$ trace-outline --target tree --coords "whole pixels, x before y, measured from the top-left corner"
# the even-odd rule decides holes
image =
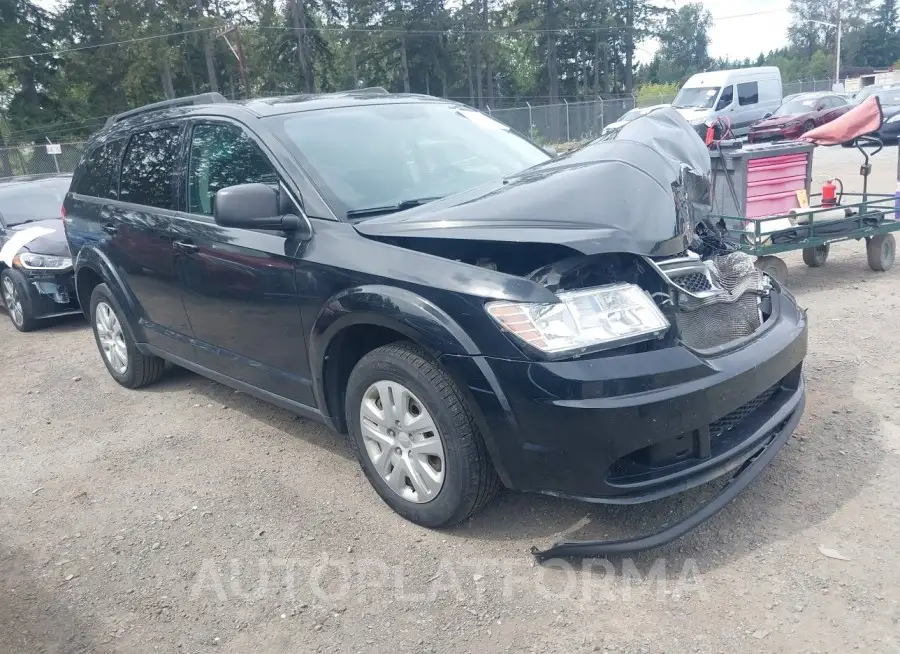
[[[691,3],[683,6],[667,16],[665,23],[659,34],[660,47],[651,64],[649,73],[651,81],[658,83],[682,82],[692,74],[708,69],[711,62],[708,52],[709,40],[709,31],[713,24],[712,14],[700,3]]]

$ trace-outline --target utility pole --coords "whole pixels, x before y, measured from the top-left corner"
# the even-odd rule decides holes
[[[835,76],[834,85],[835,83],[835,90],[840,83],[841,46],[841,0],[836,0],[836,33],[835,56]]]
[[[220,33],[235,56],[238,62],[241,81],[243,88],[248,99],[251,95],[251,90],[248,78],[245,58],[238,26],[231,26]],[[234,34],[234,46],[228,39],[228,34]]]

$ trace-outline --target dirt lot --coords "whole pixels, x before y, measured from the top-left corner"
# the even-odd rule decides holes
[[[812,344],[807,362],[808,406],[797,435],[743,496],[690,536],[656,553],[588,565],[535,567],[527,551],[532,544],[546,545],[561,536],[598,537],[642,530],[689,507],[710,489],[644,507],[594,507],[547,498],[504,493],[479,517],[459,528],[441,533],[417,528],[392,513],[368,486],[343,441],[323,428],[183,371],[172,370],[159,385],[133,393],[117,386],[104,369],[86,324],[68,320],[39,333],[22,335],[0,321],[0,652],[163,651],[386,651],[821,652],[897,652],[900,648],[900,501],[900,350],[896,338],[900,268],[884,275],[869,272],[862,243],[836,245],[824,269],[808,269],[796,255],[788,257],[792,289],[809,312]],[[833,149],[817,152],[817,184],[829,173],[857,182],[859,156],[853,151]],[[874,187],[893,192],[897,155],[894,147],[875,158]]]

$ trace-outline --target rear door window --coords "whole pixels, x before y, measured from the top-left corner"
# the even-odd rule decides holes
[[[100,198],[116,199],[118,194],[117,181],[115,175],[124,142],[123,140],[117,140],[100,145],[90,152],[76,172],[72,182],[71,191],[77,194]]]
[[[166,127],[135,133],[130,140],[121,167],[119,198],[122,201],[173,211],[176,207],[176,195],[174,189],[175,172],[179,161],[181,127]]]
[[[758,83],[754,81],[737,84],[737,88],[739,103],[740,106],[744,106],[748,105],[757,104],[759,100]]]

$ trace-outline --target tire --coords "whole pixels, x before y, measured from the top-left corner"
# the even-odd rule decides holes
[[[351,445],[367,478],[385,503],[401,516],[414,523],[431,528],[446,527],[465,521],[491,500],[499,488],[499,479],[491,463],[479,430],[469,408],[454,382],[424,350],[410,343],[396,343],[378,348],[365,355],[351,372],[347,386],[345,409]],[[379,433],[396,437],[364,438],[361,413],[365,410],[375,418],[379,411],[385,420]],[[429,418],[436,429],[407,437],[406,432],[389,430],[391,423],[404,427],[422,416]],[[381,392],[389,387],[395,400],[406,398],[401,421],[395,421],[381,401]],[[419,490],[425,484],[412,484],[414,466],[420,480],[427,474],[443,478],[432,496]],[[421,463],[423,455],[414,456],[417,448],[426,443],[434,456],[427,456],[428,461]],[[376,459],[385,461],[386,477],[376,467]],[[373,421],[366,419],[366,434],[373,434]]]
[[[807,120],[803,125],[803,133],[805,133],[815,128],[816,126],[814,121],[812,120]]]
[[[32,299],[27,280],[21,272],[7,267],[0,274],[0,291],[3,297],[3,303],[7,310],[10,320],[15,328],[21,332],[30,332],[38,326],[38,321],[35,317]]]
[[[94,288],[90,301],[90,318],[95,340],[106,368],[112,377],[121,385],[127,388],[136,389],[150,384],[158,380],[163,374],[165,362],[157,357],[144,355],[138,351],[128,323],[122,318],[123,313],[118,303],[104,282]],[[115,351],[116,355],[107,354],[107,347],[110,352]],[[114,322],[110,318],[110,313]]]
[[[813,268],[816,268],[824,266],[828,257],[830,250],[829,244],[826,244],[810,248],[804,248],[802,252],[803,260],[806,265]]]
[[[788,269],[786,264],[783,260],[776,256],[767,255],[759,257],[756,262],[756,267],[761,271],[765,273],[770,277],[774,279],[780,284],[784,284],[788,276]]]
[[[896,245],[894,236],[891,234],[882,234],[870,238],[866,240],[867,259],[870,269],[877,272],[885,272],[891,269],[894,262]]]

